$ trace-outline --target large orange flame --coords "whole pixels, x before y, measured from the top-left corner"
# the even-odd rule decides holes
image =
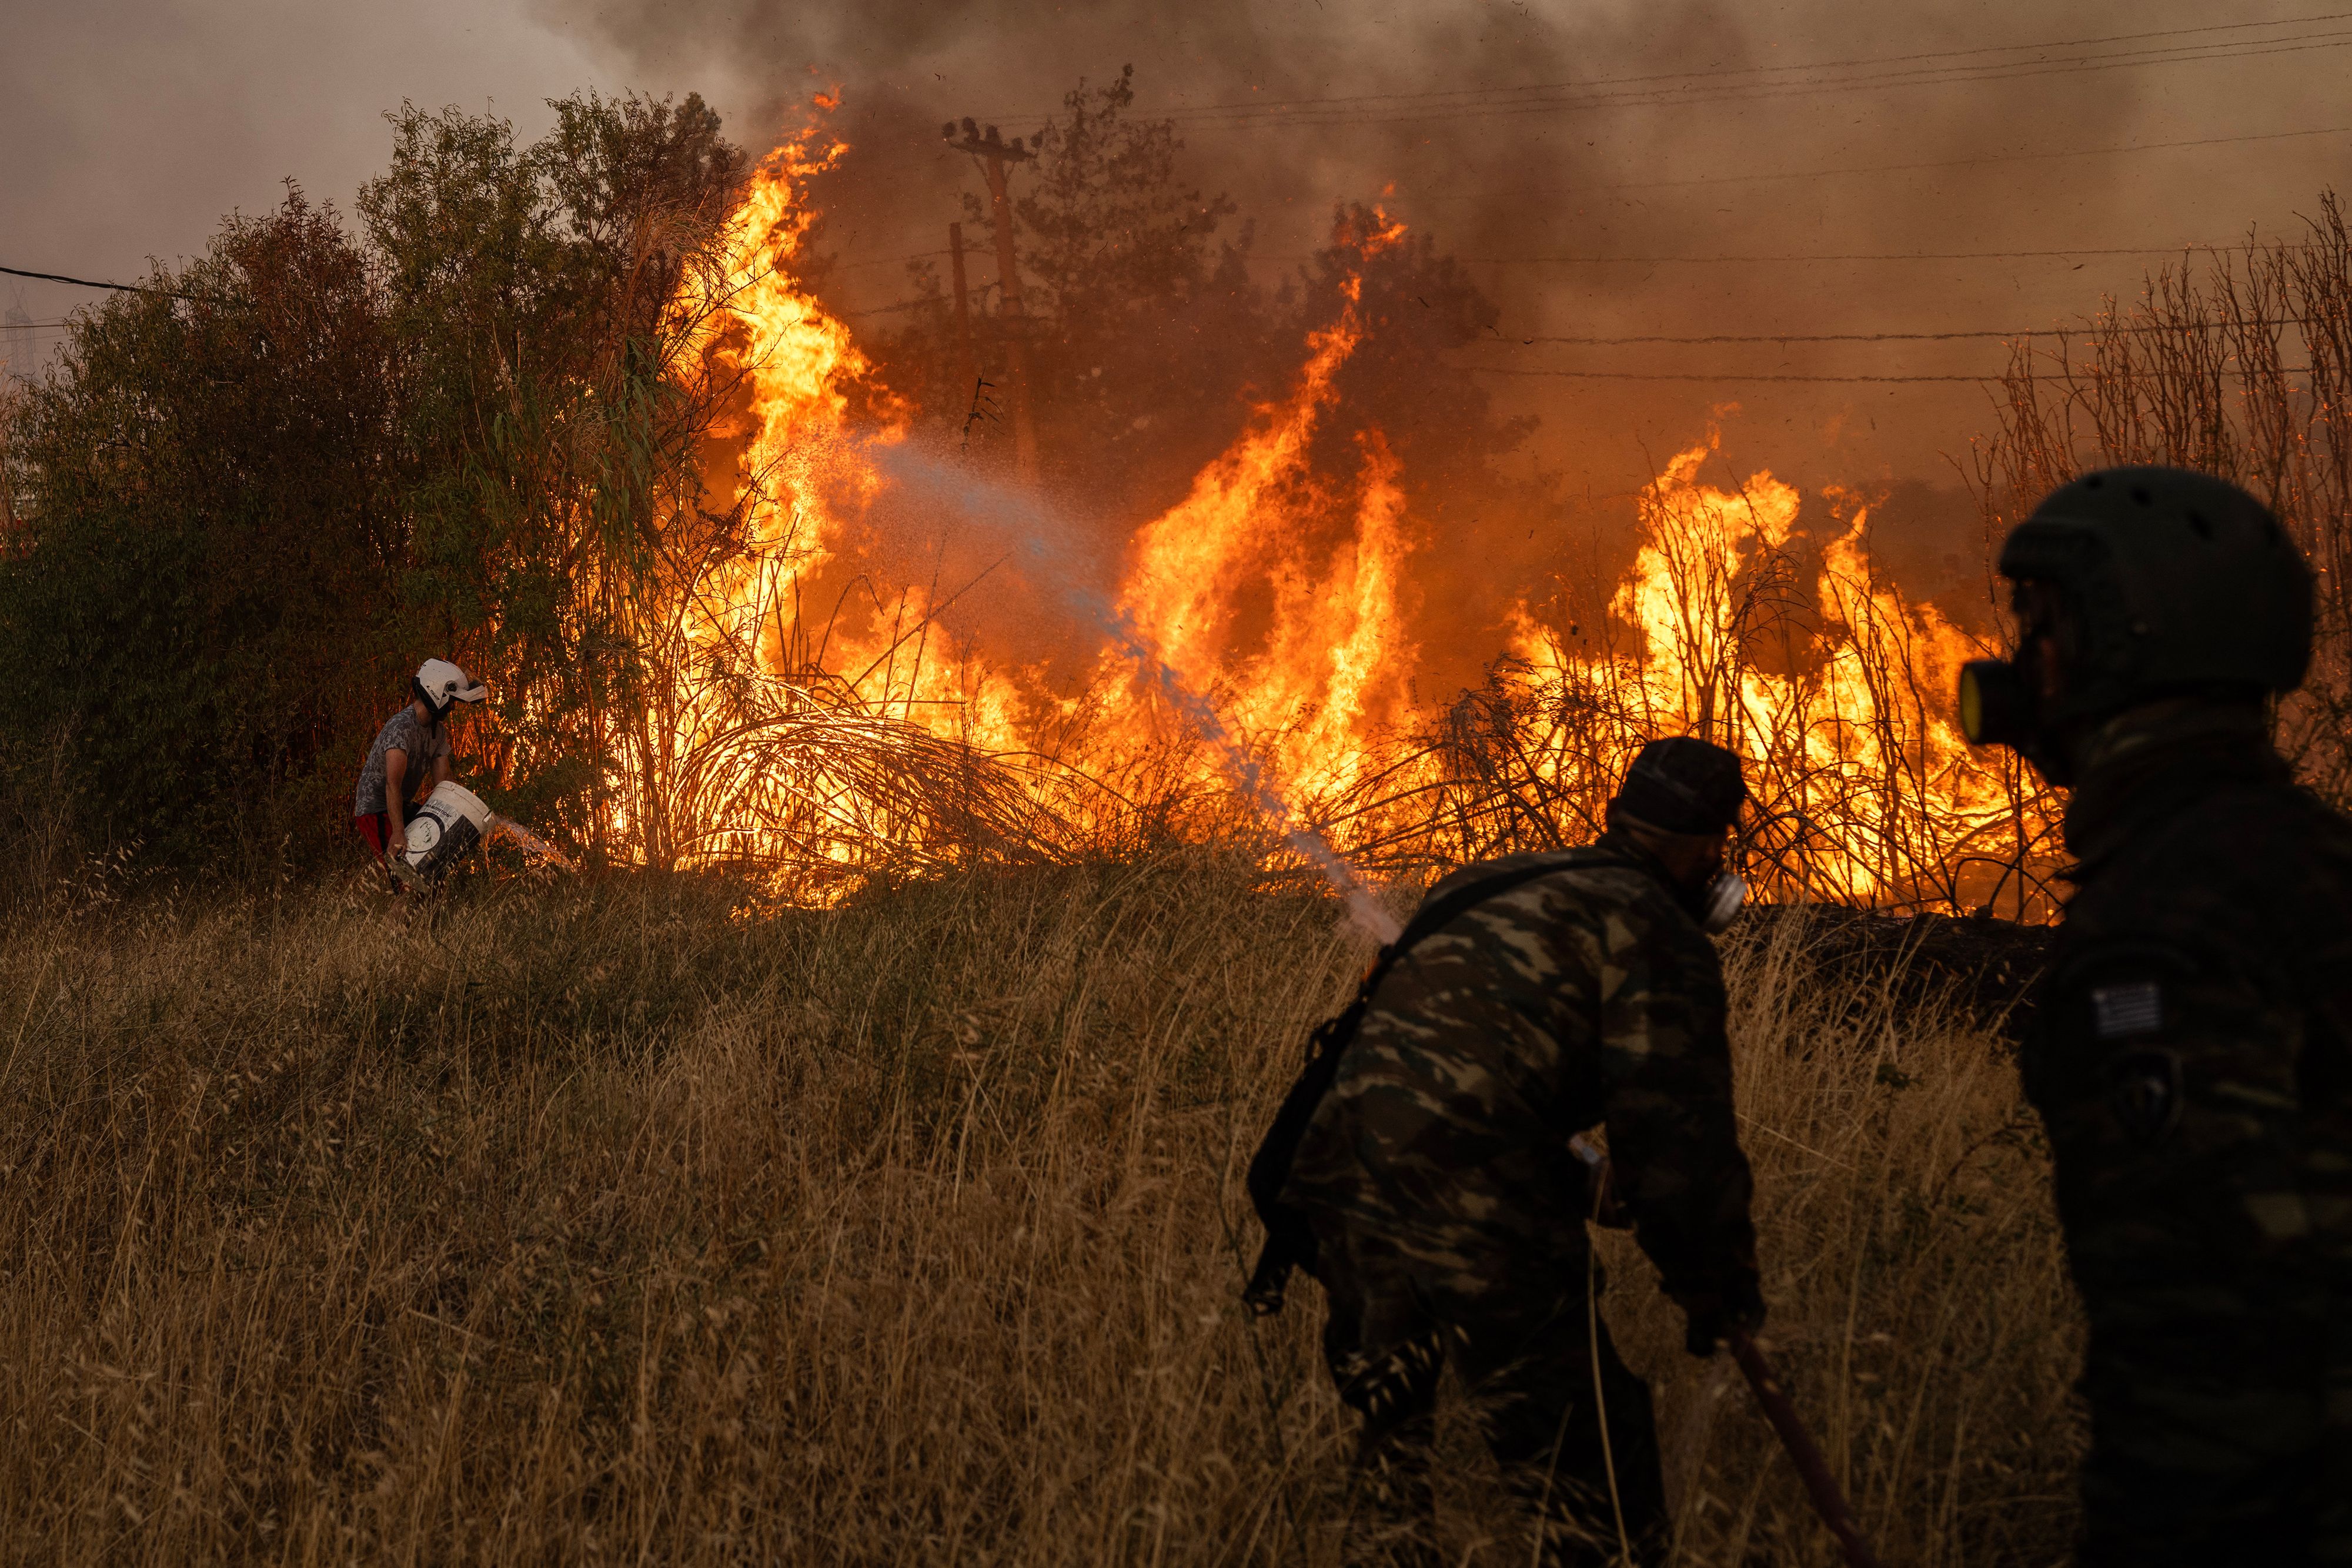
[[[1278,775],[1292,787],[1318,793],[1344,789],[1359,778],[1378,728],[1400,718],[1411,648],[1402,640],[1405,512],[1393,457],[1377,435],[1365,438],[1349,544],[1328,561],[1308,559],[1297,541],[1312,536],[1299,513],[1333,504],[1308,463],[1308,445],[1334,398],[1333,378],[1364,335],[1359,272],[1342,279],[1339,319],[1308,336],[1308,357],[1288,398],[1265,409],[1235,444],[1200,473],[1184,500],[1139,531],[1119,608],[1153,644],[1160,660],[1200,690],[1218,689],[1236,727],[1268,749]],[[1261,584],[1273,589],[1273,620],[1261,648],[1241,649],[1234,642],[1236,601]],[[1378,214],[1369,231],[1339,236],[1362,260],[1397,243],[1404,228]]]
[[[1360,267],[1404,232],[1383,215],[1339,242],[1359,258],[1333,321],[1309,334],[1296,382],[1195,477],[1182,501],[1133,532],[1114,603],[1120,637],[1106,638],[1087,702],[1046,688],[1034,649],[943,650],[924,590],[893,586],[897,605],[860,624],[812,626],[799,589],[852,546],[838,512],[890,504],[875,453],[904,429],[850,431],[844,383],[872,373],[848,332],[793,276],[812,218],[805,183],[840,159],[841,143],[809,133],[763,161],[737,220],[719,352],[743,373],[748,391],[734,478],[751,511],[754,546],[725,575],[700,620],[713,643],[754,635],[771,669],[793,679],[820,664],[866,711],[997,756],[1051,757],[1072,776],[1171,740],[1171,716],[1131,665],[1140,653],[1208,702],[1294,818],[1348,821],[1357,837],[1395,835],[1407,800],[1461,786],[1407,680],[1415,658],[1414,534],[1395,456],[1376,432],[1359,436],[1357,473],[1339,481],[1315,472],[1310,450],[1335,405],[1337,374],[1364,338]],[[1526,783],[1590,818],[1641,742],[1662,732],[1700,732],[1742,750],[1759,780],[1758,850],[1784,883],[1826,897],[1948,906],[1978,899],[1990,874],[1954,873],[1974,853],[1987,869],[2021,854],[2035,830],[2013,780],[1979,767],[1937,709],[1969,642],[1930,607],[1907,601],[1872,569],[1864,504],[1831,497],[1849,516],[1822,550],[1808,627],[1792,627],[1785,585],[1802,506],[1797,491],[1763,472],[1727,490],[1702,481],[1714,437],[1675,455],[1641,497],[1642,547],[1612,601],[1617,645],[1571,653],[1524,603],[1513,607],[1501,684],[1510,713],[1553,716],[1510,744]],[[1759,655],[1776,615],[1784,657]]]

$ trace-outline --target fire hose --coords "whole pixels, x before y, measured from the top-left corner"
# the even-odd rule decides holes
[[[1806,1487],[1814,1510],[1838,1541],[1849,1568],[1880,1568],[1879,1562],[1855,1520],[1848,1501],[1769,1364],[1748,1334],[1734,1327],[1726,1337],[1731,1352]]]

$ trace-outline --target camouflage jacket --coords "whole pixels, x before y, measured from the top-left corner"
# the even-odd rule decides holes
[[[2252,1266],[2275,1262],[2341,1277],[2352,1232],[2352,824],[2293,784],[2253,714],[2179,702],[2127,714],[2092,740],[2065,821],[2068,848],[2080,860],[2036,1025],[2021,1055],[2026,1087],[2048,1130],[2071,1265],[2097,1318],[2101,1291],[2235,1289]]]
[[[1507,1272],[1582,1256],[1591,1197],[1584,1165],[1569,1146],[1570,1135],[1604,1123],[1620,1196],[1670,1291],[1714,1289],[1755,1268],[1748,1166],[1737,1142],[1721,968],[1715,947],[1676,900],[1662,865],[1636,845],[1614,837],[1559,856],[1560,872],[1530,879],[1457,916],[1400,959],[1379,987],[1300,1146],[1285,1195],[1326,1228],[1377,1228],[1433,1261]],[[1517,855],[1454,873],[1430,896],[1535,858]]]

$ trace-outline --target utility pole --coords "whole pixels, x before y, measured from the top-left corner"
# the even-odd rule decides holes
[[[1033,161],[1036,153],[1025,149],[1020,137],[1004,143],[996,126],[987,126],[984,136],[969,117],[961,121],[961,140],[957,141],[958,124],[943,124],[942,136],[950,147],[971,153],[982,161],[991,193],[1003,314],[1009,339],[1017,472],[1024,483],[1034,485],[1037,478],[1037,448],[1032,409],[1029,351],[1025,313],[1017,275],[1005,164]]]
[[[957,334],[961,381],[969,386],[977,384],[979,371],[969,312],[963,244],[961,222],[949,225],[950,247],[954,299],[954,317]]]

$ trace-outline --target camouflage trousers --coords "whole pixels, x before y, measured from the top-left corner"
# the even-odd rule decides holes
[[[2352,1295],[2250,1277],[2206,1287],[2171,1286],[2084,1291],[2092,1325],[2082,1386],[2092,1413],[2092,1446],[2083,1474],[2084,1531],[2078,1561],[2083,1568],[2167,1568],[2173,1564],[2346,1565],[2352,1568]]]
[[[1351,1485],[1348,1554],[1350,1563],[1433,1563],[1432,1448],[1438,1387],[1444,1365],[1452,1364],[1482,1436],[1541,1539],[1537,1561],[1559,1565],[1651,1564],[1663,1561],[1666,1507],[1648,1385],[1623,1364],[1587,1296],[1601,1284],[1582,1250],[1483,1269],[1453,1253],[1443,1267],[1408,1242],[1352,1230],[1324,1239],[1320,1270],[1329,1305],[1323,1348],[1342,1400],[1364,1418]]]

